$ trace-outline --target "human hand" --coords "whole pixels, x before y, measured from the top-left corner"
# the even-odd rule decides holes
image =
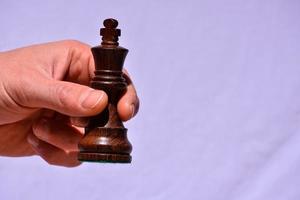
[[[95,115],[101,112],[107,105],[107,95],[102,91],[93,89],[87,86],[93,76],[95,68],[92,54],[89,46],[80,42],[68,40],[26,47],[6,52],[0,53],[0,65],[1,69],[0,78],[0,156],[22,156],[39,155],[50,164],[72,167],[81,164],[77,161],[78,143],[83,134],[81,127],[86,126],[86,121],[84,117]],[[118,104],[118,111],[120,118],[124,121],[129,120],[137,113],[139,105],[139,101],[134,87],[126,71],[125,74],[129,83],[126,92],[121,98]]]

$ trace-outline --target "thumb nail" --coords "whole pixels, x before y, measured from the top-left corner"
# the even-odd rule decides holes
[[[90,109],[95,108],[103,98],[104,94],[104,92],[99,90],[91,90],[87,97],[83,100],[81,105],[82,105],[83,108]]]

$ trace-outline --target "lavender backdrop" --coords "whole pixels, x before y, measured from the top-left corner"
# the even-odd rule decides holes
[[[111,200],[121,199],[126,200],[138,199],[149,200],[182,199],[197,200],[201,199],[214,200],[296,200],[300,199],[300,19],[300,2],[296,0],[251,0],[247,1],[235,0],[219,0],[117,1],[64,1],[60,0],[44,1],[34,1],[0,0],[0,9],[1,51],[31,44],[64,39],[75,39],[94,45],[99,44],[98,30],[102,20],[108,17],[114,17],[119,20],[122,31],[121,44],[131,50],[125,63],[137,87],[141,101],[141,110],[137,117],[125,125],[129,128],[129,137],[134,146],[132,165],[88,164],[72,169],[50,166],[38,157],[22,158],[0,158],[0,200],[36,199]]]

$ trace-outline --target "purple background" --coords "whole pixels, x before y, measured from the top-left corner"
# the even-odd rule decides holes
[[[113,17],[118,19],[122,30],[121,45],[131,50],[125,63],[135,82],[141,101],[141,108],[138,117],[125,124],[129,129],[129,137],[134,146],[132,165],[92,164],[88,163],[72,169],[50,166],[38,157],[20,158],[0,158],[0,199],[46,199],[97,200],[101,199],[112,200],[121,199],[125,200],[140,199],[147,200],[182,199],[197,200],[201,199],[216,200],[295,200],[300,200],[300,14],[300,2],[296,0],[255,0],[243,1],[239,0],[149,1],[73,1],[54,0],[50,1],[32,1],[0,0],[0,26],[1,34],[0,47],[1,51],[31,44],[64,39],[75,39],[94,45],[99,43],[98,31],[104,18]]]

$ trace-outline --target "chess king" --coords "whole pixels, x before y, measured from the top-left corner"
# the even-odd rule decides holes
[[[95,75],[90,84],[92,88],[102,90],[106,92],[108,96],[108,105],[104,111],[98,115],[90,118],[87,126],[85,129],[85,134],[79,143],[79,147],[78,160],[83,161],[105,162],[118,163],[131,163],[131,156],[132,146],[127,138],[127,131],[119,117],[117,111],[117,104],[122,94],[125,92],[127,84],[123,76],[122,70],[124,61],[129,50],[119,46],[118,38],[121,34],[121,30],[117,29],[118,21],[114,19],[106,19],[103,24],[105,28],[100,28],[100,34],[102,37],[102,45],[91,48],[95,63]]]

